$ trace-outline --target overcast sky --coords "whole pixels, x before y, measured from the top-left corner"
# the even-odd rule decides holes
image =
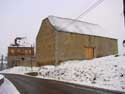
[[[18,36],[23,37],[27,37],[27,39],[29,42],[30,43],[35,43],[35,39],[40,27],[41,23],[41,21],[45,18],[50,15],[53,15],[68,18],[75,18],[78,16],[90,6],[95,2],[99,0],[0,0],[0,45],[1,43],[0,50],[0,55],[3,54],[7,54],[7,47],[12,43],[13,43],[14,38]],[[118,29],[121,28],[120,31],[125,32],[124,31],[123,28],[123,24],[122,5],[122,0],[104,0],[99,6],[91,11],[87,14],[82,16],[80,20],[86,21],[99,24],[103,26],[105,28],[110,31],[110,35],[113,32],[115,37],[118,33],[117,31],[119,31]],[[123,34],[119,34],[123,37],[121,38],[125,37]],[[114,27],[117,25],[117,28]],[[113,21],[112,23],[109,22]],[[114,15],[116,14],[117,16]],[[108,21],[108,24],[105,23],[107,23]]]

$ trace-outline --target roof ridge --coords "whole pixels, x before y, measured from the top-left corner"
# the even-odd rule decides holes
[[[95,25],[99,25],[97,24],[85,21],[77,20],[78,19],[66,18],[57,16],[51,15],[50,16],[49,14],[48,19],[51,18],[49,19],[53,18],[62,19],[73,21],[75,24],[75,22],[79,22],[88,24]]]

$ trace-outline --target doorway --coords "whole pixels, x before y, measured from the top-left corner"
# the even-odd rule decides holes
[[[90,59],[94,58],[94,48],[92,47],[86,47],[85,50],[86,59]]]

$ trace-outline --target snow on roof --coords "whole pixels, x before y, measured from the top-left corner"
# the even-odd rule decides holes
[[[57,31],[71,32],[74,33],[85,34],[89,35],[100,36],[105,37],[114,38],[111,33],[110,35],[108,31],[107,33],[102,27],[97,24],[90,23],[86,22],[73,19],[64,18],[53,16],[48,16],[48,18],[50,22],[55,28],[56,30],[57,28]]]

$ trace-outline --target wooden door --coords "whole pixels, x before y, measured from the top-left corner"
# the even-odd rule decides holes
[[[95,58],[94,57],[94,48],[90,47],[88,47],[84,50],[86,50],[85,53],[86,51],[85,55],[86,53],[86,58],[89,59]]]

